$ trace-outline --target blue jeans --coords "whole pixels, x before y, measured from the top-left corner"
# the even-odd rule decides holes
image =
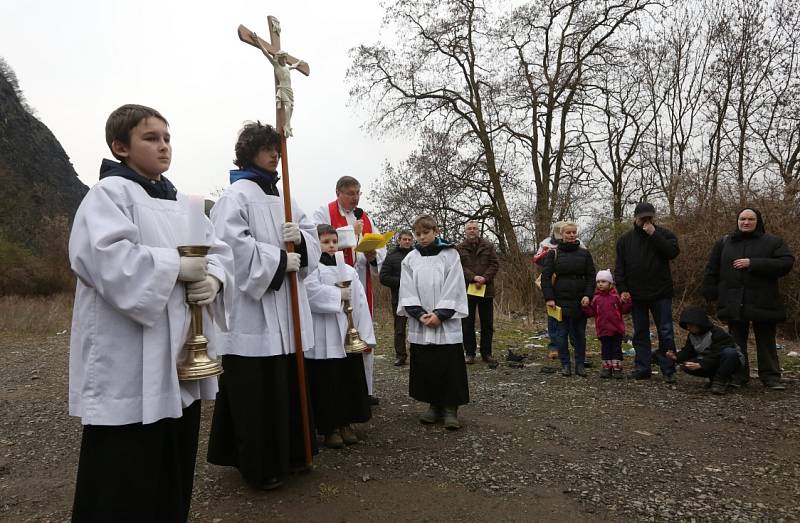
[[[555,341],[559,356],[562,366],[566,365],[570,365],[570,355],[568,345],[568,338],[573,341],[576,365],[583,365],[585,361],[586,343],[586,337],[585,332],[587,321],[585,316],[581,315],[576,317],[565,316],[561,322],[556,322],[556,331]]]
[[[635,351],[635,371],[651,374],[651,361],[652,347],[650,337],[650,316],[651,314],[657,330],[659,346],[655,356],[663,375],[672,375],[675,371],[675,363],[666,357],[666,351],[675,351],[674,332],[671,312],[671,298],[665,298],[649,302],[633,302],[631,314],[633,323],[633,336],[632,341]]]
[[[558,351],[557,336],[557,331],[558,321],[550,315],[547,315],[547,329],[549,341],[548,346],[548,350],[553,351]],[[574,348],[575,342],[574,336],[570,335],[570,340]]]

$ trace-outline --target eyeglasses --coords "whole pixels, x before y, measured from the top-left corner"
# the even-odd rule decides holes
[[[359,189],[359,191],[340,191],[340,195],[341,194],[347,197],[357,197],[362,195],[362,193]]]

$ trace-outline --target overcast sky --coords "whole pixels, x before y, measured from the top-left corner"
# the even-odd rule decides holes
[[[349,107],[345,80],[349,48],[378,40],[382,10],[374,0],[354,0],[339,2],[297,0],[270,2],[241,0],[177,2],[158,0],[115,1],[103,0],[3,1],[0,7],[0,53],[13,68],[28,102],[63,145],[82,181],[89,186],[96,182],[101,157],[111,157],[104,140],[105,119],[113,109],[128,102],[156,107],[170,122],[174,157],[167,175],[184,193],[206,194],[227,185],[236,136],[244,121],[258,119],[275,124],[273,70],[260,51],[238,40],[237,28],[240,23],[268,38],[266,16],[275,15],[282,24],[282,47],[311,65],[311,77],[292,72],[296,106],[292,120],[295,136],[288,143],[292,194],[307,212],[334,199],[334,181],[345,173],[359,178],[366,193],[379,174],[385,161],[400,161],[410,152],[414,142],[377,138],[360,129],[365,115]]]

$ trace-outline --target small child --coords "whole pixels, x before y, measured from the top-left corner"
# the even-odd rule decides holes
[[[465,360],[463,354],[461,320],[468,315],[468,303],[459,253],[453,245],[438,238],[439,231],[435,221],[429,214],[416,217],[413,228],[417,242],[416,248],[406,256],[401,265],[401,278],[397,314],[414,318],[409,322],[410,360],[409,393],[413,399],[429,403],[429,410],[419,417],[421,423],[431,424],[443,419],[445,428],[455,430],[461,427],[457,414],[458,406],[469,403],[469,391]]]
[[[81,418],[83,429],[72,516],[72,521],[186,521],[189,514],[201,416],[201,399],[213,399],[217,389],[217,377],[179,382],[176,367],[190,325],[187,301],[209,306],[212,319],[224,330],[233,294],[233,259],[230,247],[216,238],[211,222],[201,214],[191,215],[188,201],[163,174],[171,164],[170,135],[167,120],[155,109],[130,103],[113,111],[106,122],[106,141],[117,162],[103,159],[99,180],[83,199],[74,219],[69,245],[70,264],[77,277],[70,344],[69,383],[69,414]],[[194,224],[206,232],[202,243],[211,247],[206,257],[179,257],[177,246],[200,240],[189,237]]]
[[[679,325],[689,332],[684,346],[677,354],[670,350],[666,354],[669,359],[680,364],[683,371],[691,375],[709,378],[709,385],[712,394],[721,395],[725,393],[735,372],[743,365],[744,357],[730,334],[723,329],[712,324],[702,308],[695,306],[685,308],[680,317]]]
[[[632,306],[632,301],[623,302],[614,288],[614,279],[610,270],[602,270],[597,273],[596,280],[596,290],[590,303],[582,308],[586,316],[595,318],[596,333],[601,343],[601,349],[602,367],[600,373],[600,378],[607,379],[613,377],[619,379],[623,379],[623,355],[621,345],[625,329],[623,315],[630,313]]]
[[[350,424],[367,422],[371,417],[365,370],[361,353],[345,353],[344,342],[348,326],[346,314],[343,310],[343,300],[350,300],[354,325],[363,341],[373,348],[376,344],[371,316],[363,287],[354,268],[345,263],[343,256],[337,265],[338,234],[331,225],[319,224],[317,229],[322,252],[318,268],[306,278],[305,283],[313,319],[315,340],[314,348],[306,354],[306,366],[316,428],[324,437],[324,445],[329,448],[342,448],[346,445],[358,443],[358,437]],[[340,288],[335,284],[344,281],[351,281],[350,287]]]

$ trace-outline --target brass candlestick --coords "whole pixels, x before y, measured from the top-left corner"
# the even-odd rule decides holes
[[[222,366],[219,360],[210,358],[207,351],[208,341],[203,332],[203,307],[195,303],[189,303],[191,314],[191,324],[190,331],[177,364],[178,380],[197,380],[220,375],[223,371]],[[194,257],[205,257],[209,250],[209,246],[193,246],[178,246],[179,256]]]
[[[346,314],[348,326],[344,342],[344,348],[346,353],[361,353],[366,352],[369,348],[368,344],[361,339],[357,330],[354,326],[352,315],[353,308],[352,307],[351,300],[343,300],[344,307],[344,311]],[[335,285],[340,288],[349,288],[351,285],[351,281],[344,281],[342,282],[337,282]]]

